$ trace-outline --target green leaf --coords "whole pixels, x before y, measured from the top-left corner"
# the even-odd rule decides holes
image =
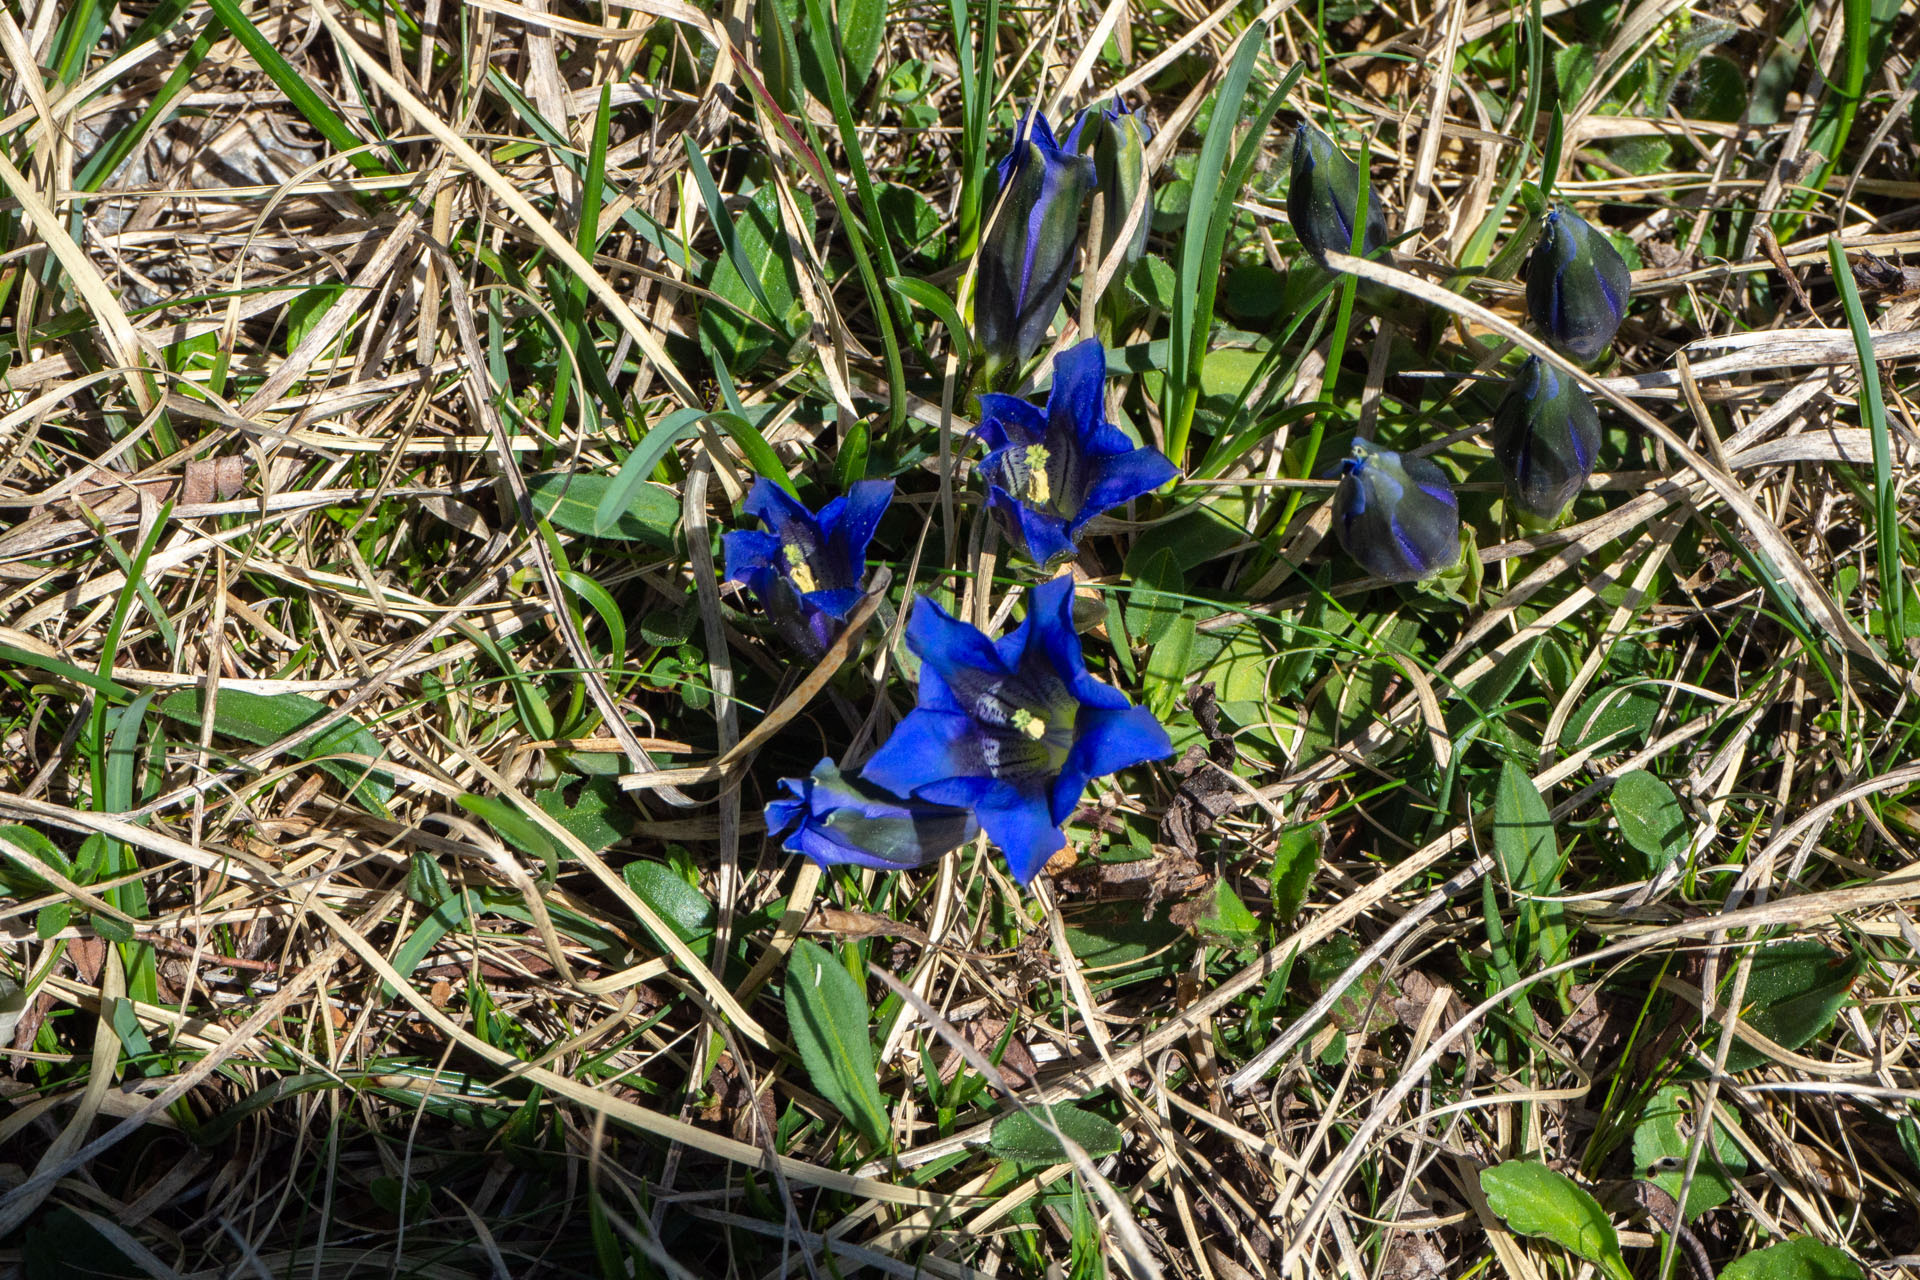
[[[1194,921],[1195,931],[1204,938],[1235,946],[1244,944],[1258,932],[1259,922],[1232,889],[1226,878],[1216,880],[1213,896],[1206,912]]]
[[[1320,859],[1320,843],[1314,827],[1309,825],[1289,828],[1282,832],[1274,853],[1271,877],[1272,903],[1278,923],[1289,923],[1297,914],[1304,902]]]
[[[1841,1250],[1808,1237],[1796,1237],[1745,1255],[1728,1264],[1720,1273],[1719,1280],[1865,1280],[1865,1274],[1859,1264]]]
[[[533,508],[557,526],[572,533],[618,541],[644,541],[671,550],[680,518],[680,503],[667,488],[650,482],[638,484],[629,506],[614,525],[596,532],[598,508],[614,479],[591,473],[552,472],[530,477],[528,482]]]
[[[1644,684],[1614,686],[1591,695],[1568,721],[1561,740],[1561,751],[1570,754],[1598,744],[1602,755],[1622,752],[1645,742],[1660,705],[1660,696],[1657,688]]]
[[[1202,396],[1236,398],[1242,395],[1267,360],[1267,353],[1244,348],[1216,348],[1207,352],[1203,358],[1200,375],[1200,388]]]
[[[1600,1267],[1615,1280],[1632,1280],[1622,1254],[1616,1229],[1594,1198],[1569,1177],[1535,1161],[1509,1161],[1481,1170],[1480,1184],[1489,1206],[1515,1234],[1548,1239]]]
[[[647,904],[678,937],[699,952],[713,931],[716,913],[714,905],[701,891],[689,884],[671,868],[658,862],[640,860],[627,864],[622,870],[623,878],[636,895]]]
[[[36,669],[64,680],[89,688],[114,699],[124,699],[131,696],[129,690],[108,678],[55,658],[50,657],[10,644],[0,643],[0,661]]]
[[[934,313],[945,328],[959,366],[965,370],[971,359],[969,330],[951,299],[941,290],[930,282],[912,277],[895,277],[886,282],[890,289]]]
[[[1818,941],[1786,941],[1766,943],[1754,953],[1741,1015],[1742,1022],[1790,1051],[1804,1046],[1826,1031],[1848,999],[1851,987],[1864,969],[1864,960],[1856,954],[1837,955]],[[1755,1069],[1770,1060],[1760,1050],[1736,1039],[1729,1049],[1727,1068],[1731,1072]]]
[[[286,309],[287,327],[285,334],[285,349],[290,352],[310,333],[326,312],[348,287],[343,281],[329,281],[307,288],[289,302]]]
[[[261,695],[235,690],[220,690],[215,704],[214,733],[258,746],[270,745],[325,716],[330,710],[324,703],[297,693]],[[347,752],[379,759],[384,753],[380,743],[364,725],[349,716],[314,737],[291,748],[298,758],[314,760],[322,770],[353,790],[354,796],[382,815],[394,793],[394,780],[389,774],[344,761],[316,758]],[[193,689],[172,693],[156,704],[160,714],[198,729],[203,725],[203,690]]]
[[[788,959],[784,994],[790,1032],[815,1091],[837,1109],[874,1148],[885,1148],[890,1123],[881,1094],[869,1033],[869,1012],[864,992],[844,967],[818,945],[800,938]]]
[[[840,32],[841,51],[844,55],[847,72],[845,83],[851,94],[856,95],[869,78],[877,61],[884,37],[886,21],[886,0],[839,0],[836,6]]]
[[[287,62],[270,38],[252,23],[236,0],[208,0],[213,12],[301,115],[339,153],[350,153],[350,161],[363,176],[385,176],[388,171],[373,153],[363,148],[363,140],[357,136],[338,112],[313,87],[311,80]]]
[[[1049,1108],[1037,1108],[1007,1114],[994,1124],[988,1144],[990,1151],[1004,1159],[1043,1164],[1061,1163],[1069,1158],[1058,1136],[1043,1123],[1041,1115],[1048,1110],[1058,1131],[1083,1149],[1089,1158],[1098,1159],[1119,1152],[1122,1144],[1122,1131],[1102,1117],[1066,1104],[1056,1104]]]
[[[1196,623],[1190,616],[1181,615],[1173,619],[1160,642],[1149,649],[1145,675],[1145,689],[1148,705],[1156,716],[1165,718],[1175,705],[1189,678]]]
[[[465,794],[456,799],[459,805],[480,819],[505,841],[522,852],[541,859],[551,867],[557,862],[557,850],[547,832],[536,822],[524,814],[511,802],[498,797]]]
[[[1635,1170],[1678,1200],[1684,1179],[1684,1166],[1691,1144],[1691,1134],[1681,1132],[1681,1122],[1687,1120],[1689,1129],[1698,1129],[1693,1114],[1693,1094],[1683,1087],[1672,1085],[1660,1088],[1644,1107],[1632,1138]],[[1686,1221],[1732,1199],[1731,1179],[1743,1175],[1748,1168],[1744,1151],[1725,1125],[1715,1120],[1712,1147],[1701,1154],[1684,1209]],[[1654,1165],[1669,1162],[1677,1166],[1653,1173]]]
[[[579,784],[577,800],[568,803],[564,783],[533,794],[534,801],[593,852],[600,852],[632,832],[636,826],[631,805],[612,777],[592,777]]]
[[[53,892],[53,885],[32,869],[33,862],[38,861],[69,880],[74,878],[73,862],[45,835],[36,829],[22,825],[9,824],[0,827],[0,840],[29,857],[24,865],[13,856],[0,854],[0,887],[9,896],[24,897]]]
[[[1494,844],[1509,883],[1518,889],[1538,896],[1552,891],[1560,873],[1560,859],[1548,808],[1531,779],[1522,768],[1509,760],[1502,767],[1494,804]]]
[[[1674,792],[1663,780],[1645,770],[1634,770],[1622,775],[1616,780],[1611,796],[1611,804],[1622,834],[1628,843],[1645,857],[1647,874],[1657,873],[1681,855],[1686,844],[1686,814]]]
[[[751,275],[752,285],[732,256],[723,254],[715,261],[709,289],[724,305],[707,304],[701,308],[700,331],[703,348],[721,357],[730,368],[741,370],[769,348],[774,336],[746,317],[756,317],[781,334],[787,333],[798,308],[799,289],[798,278],[775,187],[769,183],[756,190],[732,219],[737,245]],[[802,224],[795,237],[805,242],[814,236],[810,206],[802,200],[798,205]],[[729,216],[724,207],[714,213],[716,222]],[[764,306],[757,301],[756,294],[766,299]]]
[[[673,445],[693,431],[704,415],[697,409],[681,409],[667,415],[651,428],[625,460],[595,507],[592,532],[596,537],[608,537],[631,507],[642,482],[650,476]]]
[[[1185,583],[1185,576],[1171,550],[1162,548],[1151,555],[1133,574],[1133,589],[1123,618],[1127,631],[1137,641],[1150,646],[1159,644],[1181,612],[1183,603],[1175,594]]]

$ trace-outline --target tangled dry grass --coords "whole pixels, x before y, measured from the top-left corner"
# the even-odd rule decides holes
[[[1325,487],[1300,451],[1311,416],[1444,442],[1483,512],[1494,498],[1475,377],[1531,338],[1511,274],[1462,275],[1517,232],[1524,5],[1010,8],[988,49],[995,130],[970,134],[951,13],[896,6],[857,108],[863,161],[908,212],[886,225],[908,270],[952,294],[966,272],[962,179],[1025,100],[1076,104],[1115,88],[1148,103],[1163,188],[1187,180],[1226,60],[1256,17],[1273,25],[1262,68],[1312,67],[1285,108],[1365,134],[1400,243],[1398,266],[1342,261],[1407,300],[1342,350],[1265,304],[1301,301],[1279,197],[1279,129],[1239,201],[1219,350],[1279,352],[1256,382],[1260,438],[1166,502],[1105,523],[1075,571],[1108,612],[1087,643],[1106,676],[1184,724],[1183,760],[1088,798],[1070,855],[1023,895],[982,845],[920,875],[825,875],[764,840],[758,805],[823,753],[861,755],[905,709],[899,627],[912,591],[946,591],[981,626],[1011,617],[1020,584],[965,478],[966,398],[947,329],[916,309],[900,375],[844,238],[854,174],[829,104],[768,89],[768,31],[806,22],[780,0],[364,4],[22,2],[0,28],[0,843],[9,1061],[0,1120],[0,1258],[26,1275],[1002,1274],[1540,1276],[1583,1265],[1490,1207],[1479,1174],[1512,1158],[1541,1159],[1596,1194],[1636,1275],[1711,1273],[1770,1243],[1811,1236],[1885,1277],[1920,1268],[1915,691],[1914,499],[1915,99],[1920,24],[1896,2],[1544,4],[1548,51],[1565,82],[1562,197],[1599,209],[1638,253],[1635,311],[1597,385],[1609,401],[1610,461],[1566,527],[1481,535],[1482,591],[1446,601],[1385,593],[1324,564]],[[865,638],[798,669],[717,579],[713,549],[767,451],[797,477],[822,476],[869,422],[873,471],[901,477]],[[867,1144],[801,1065],[786,1019],[795,943],[834,944],[866,999],[890,1141]],[[737,366],[715,356],[714,316],[751,311],[731,254],[752,199],[788,229],[794,325]],[[1118,1129],[1118,1151],[1020,1160],[994,1134],[1014,1102],[1076,1104]],[[1546,799],[1560,865],[1547,892],[1514,883],[1500,786],[1512,766]],[[1611,788],[1656,774],[1682,815],[1662,862],[1640,864]],[[1708,19],[1752,102],[1719,120],[1673,50]],[[650,445],[629,528],[596,528],[569,478],[616,476]],[[1828,236],[1842,244],[1876,371],[1869,396]],[[1856,55],[1865,75],[1838,157],[1816,152]],[[1217,440],[1251,369],[1209,359]],[[1642,64],[1674,71],[1659,110],[1619,94]],[[1138,643],[1170,598],[1190,648]],[[1153,244],[1177,255],[1182,209],[1168,199]],[[1149,378],[1161,312],[1130,335]]]

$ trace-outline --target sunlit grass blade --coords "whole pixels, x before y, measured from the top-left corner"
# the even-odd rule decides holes
[[[214,13],[307,122],[341,153],[349,155],[352,166],[366,176],[384,176],[389,172],[378,156],[363,148],[365,143],[301,73],[295,70],[247,16],[235,0],[207,0]]]
[[[1828,255],[1859,360],[1861,381],[1861,417],[1871,436],[1874,474],[1875,534],[1881,605],[1886,628],[1885,641],[1889,659],[1905,665],[1905,601],[1909,589],[1900,552],[1901,531],[1898,488],[1893,477],[1888,417],[1869,323],[1840,238],[1828,237]]]

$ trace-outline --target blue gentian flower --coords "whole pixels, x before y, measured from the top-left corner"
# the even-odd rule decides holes
[[[974,302],[975,344],[983,351],[989,383],[1002,367],[1024,363],[1038,349],[1065,294],[1080,241],[1082,206],[1096,182],[1094,161],[1058,144],[1045,117],[1036,112],[1023,118],[1008,155],[997,165],[993,201],[1007,193],[980,247]]]
[[[1327,252],[1352,253],[1354,225],[1359,202],[1360,176],[1357,164],[1340,149],[1328,135],[1304,120],[1296,128],[1292,150],[1287,204],[1290,224],[1302,245],[1323,269],[1327,268]],[[1381,202],[1369,184],[1367,189],[1366,218],[1360,249],[1361,257],[1372,257],[1387,242],[1387,227]]]
[[[1576,381],[1535,357],[1527,358],[1492,419],[1496,455],[1517,511],[1534,521],[1549,524],[1556,521],[1589,480],[1595,466],[1601,435],[1597,411],[1590,397]]]
[[[1065,141],[1065,149],[1091,157],[1095,166],[1097,199],[1102,210],[1102,241],[1090,249],[1092,263],[1104,261],[1113,249],[1133,207],[1148,188],[1145,149],[1153,133],[1117,95],[1110,106],[1090,106],[1081,113]],[[1118,280],[1142,257],[1151,218],[1150,203],[1131,236],[1114,279]]]
[[[1628,268],[1610,239],[1564,206],[1548,212],[1542,233],[1529,259],[1526,289],[1530,317],[1557,347],[1580,361],[1593,361],[1605,351],[1622,321],[1629,299],[1631,280]]]
[[[861,599],[868,547],[881,517],[892,500],[893,482],[886,480],[856,482],[843,497],[833,499],[815,516],[773,481],[758,478],[741,509],[762,521],[768,531],[735,531],[723,535],[726,580],[746,584],[783,637],[809,659],[818,659],[838,636],[847,617]]]
[[[809,777],[780,780],[792,797],[772,800],[764,808],[768,836],[791,829],[781,848],[807,857],[823,867],[850,864],[884,870],[903,870],[924,866],[975,838],[980,828],[971,811],[925,802],[902,799],[866,782],[845,777],[831,758],[820,760]]]
[[[1093,516],[1160,487],[1181,473],[1160,451],[1137,445],[1106,419],[1104,409],[1105,352],[1098,339],[1088,339],[1056,357],[1046,411],[1013,396],[991,393],[981,395],[981,417],[976,433],[989,450],[980,467],[989,485],[989,503],[1010,541],[1042,567],[1071,554],[1082,531]]]
[[[1339,542],[1351,557],[1375,577],[1391,582],[1414,581],[1454,566],[1461,557],[1459,513],[1450,480],[1438,465],[1424,458],[1381,450],[1366,440],[1356,439],[1340,467],[1341,480],[1334,496],[1333,523]]]
[[[1060,826],[1072,815],[1090,779],[1172,754],[1169,736],[1150,712],[1088,674],[1072,621],[1072,579],[1063,575],[1030,591],[1026,619],[997,643],[922,596],[913,606],[906,633],[909,647],[922,659],[918,707],[904,719],[863,769],[863,779],[904,796],[973,809],[1019,882],[1026,885],[1066,840]]]

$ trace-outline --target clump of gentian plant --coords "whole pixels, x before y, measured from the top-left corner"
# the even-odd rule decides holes
[[[980,246],[973,302],[974,341],[982,353],[985,384],[992,385],[1002,370],[1021,366],[1039,347],[1062,300],[1073,272],[1080,240],[1082,207],[1096,183],[1095,161],[1057,143],[1049,122],[1037,111],[1023,118],[1008,153],[998,164],[992,198],[1000,207]]]
[[[922,596],[913,604],[906,631],[907,645],[921,660],[918,703],[861,771],[864,780],[901,796],[971,810],[1002,853],[1014,878],[1025,885],[1066,842],[1061,826],[1071,816],[1091,779],[1172,754],[1170,738],[1152,714],[1088,673],[1072,622],[1072,579],[1063,575],[1031,590],[1025,620],[997,643]]]
[[[1357,164],[1340,149],[1327,134],[1303,119],[1294,131],[1287,205],[1290,223],[1301,244],[1323,269],[1328,266],[1327,252],[1348,253],[1353,252],[1355,223],[1360,205],[1361,178]],[[1382,204],[1368,185],[1360,256],[1373,257],[1387,242],[1387,229]]]
[[[1527,522],[1550,525],[1557,521],[1587,482],[1594,469],[1601,437],[1598,415],[1592,400],[1576,381],[1536,357],[1527,358],[1492,419],[1495,453],[1516,511]]]
[[[1581,362],[1593,362],[1606,350],[1624,317],[1630,294],[1630,272],[1611,240],[1563,205],[1548,211],[1541,235],[1529,259],[1526,292],[1531,319],[1556,347]]]
[[[989,392],[980,397],[981,417],[975,432],[989,450],[980,468],[988,483],[988,503],[1009,540],[1035,563],[1044,566],[1072,556],[1081,533],[1094,516],[1160,487],[1181,473],[1159,450],[1136,444],[1105,418],[1105,351],[1098,339],[1089,339],[1056,356],[1046,410],[1013,396]]]
[[[807,778],[781,780],[790,796],[773,800],[764,807],[767,830],[771,837],[791,829],[781,845],[786,851],[806,856],[822,866],[854,865],[883,870],[906,870],[926,865],[977,837],[979,824],[970,810],[914,800],[904,800],[861,779],[845,777],[831,758],[821,760]]]
[[[894,493],[891,480],[860,481],[851,486],[847,494],[829,501],[815,516],[773,481],[758,479],[741,508],[766,526],[766,532],[743,530],[723,535],[726,580],[744,584],[758,601],[784,640],[806,658],[816,661],[837,638],[861,597],[869,545]]]
[[[1415,582],[1453,568],[1461,558],[1460,524],[1457,500],[1446,472],[1428,459],[1380,449],[1367,440],[1355,439],[1349,456],[1340,463],[1340,481],[1333,500],[1333,527],[1341,545],[1370,575],[1388,582]]]

